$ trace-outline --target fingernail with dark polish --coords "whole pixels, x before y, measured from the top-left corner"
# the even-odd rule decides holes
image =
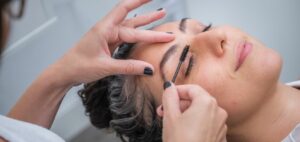
[[[153,70],[151,68],[147,67],[144,69],[144,74],[147,75],[152,76],[153,74]]]
[[[169,88],[171,85],[172,84],[168,81],[166,81],[163,86],[165,90],[166,89]]]
[[[173,34],[173,32],[167,32],[165,33],[172,34]]]
[[[134,17],[137,17],[137,14],[135,14]]]
[[[163,8],[159,8],[159,9],[156,10],[159,11],[163,10]]]

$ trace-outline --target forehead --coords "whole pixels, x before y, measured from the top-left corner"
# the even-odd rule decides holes
[[[170,22],[162,25],[160,25],[152,29],[152,30],[156,31],[165,32],[171,32],[176,35],[176,39],[170,42],[166,43],[140,43],[136,44],[135,48],[132,52],[131,54],[131,58],[147,61],[152,64],[155,65],[159,63],[154,63],[155,61],[160,60],[161,60],[161,58],[168,48],[176,44],[177,45],[181,47],[184,47],[186,43],[184,41],[189,42],[185,40],[187,36],[192,35],[196,32],[202,31],[205,26],[201,23],[197,21],[192,19],[188,19],[187,21],[186,19],[186,32],[183,32],[179,30],[179,26],[181,22],[181,21]],[[155,67],[155,69],[160,69],[157,67]]]

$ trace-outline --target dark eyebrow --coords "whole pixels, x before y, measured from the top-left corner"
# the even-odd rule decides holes
[[[186,32],[186,21],[190,18],[185,18],[181,19],[179,26],[179,30],[184,33]]]
[[[176,50],[178,47],[178,45],[176,44],[170,47],[169,48],[164,54],[161,61],[160,62],[159,67],[160,65],[160,74],[164,82],[167,81],[166,77],[163,71],[164,71],[164,67],[166,63],[169,59],[171,56],[172,55],[176,52]],[[185,34],[186,28],[186,21],[190,18],[183,18],[180,23],[179,26],[180,31],[184,32]],[[201,32],[206,32],[208,30],[212,27],[212,24],[208,25],[210,26],[205,27],[205,29]]]
[[[162,60],[161,60],[159,65],[160,67],[160,73],[163,80],[163,81],[167,81],[166,77],[163,71],[165,65],[168,60],[171,56],[172,55],[176,52],[176,50],[178,47],[178,45],[174,45],[170,47],[164,54]]]

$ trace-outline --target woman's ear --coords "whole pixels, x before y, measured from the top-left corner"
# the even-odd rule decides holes
[[[157,107],[156,112],[159,117],[163,117],[163,106],[161,105]]]

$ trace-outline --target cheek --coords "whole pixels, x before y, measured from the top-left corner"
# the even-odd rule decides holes
[[[254,63],[250,64],[249,68],[252,68],[251,73],[256,76],[255,77],[254,79],[267,82],[277,81],[280,74],[281,69],[282,65],[282,60],[279,54],[273,50],[269,48],[260,48],[256,53],[256,57],[252,56],[253,60],[253,62]]]
[[[212,62],[206,62],[208,63],[203,63],[203,66],[199,67],[195,76],[193,76],[189,83],[193,84],[197,84],[201,86],[203,88],[211,95],[215,98],[217,99],[219,106],[226,110],[230,115],[229,117],[236,112],[241,112],[235,108],[240,108],[241,104],[241,97],[239,97],[240,91],[242,91],[243,90],[238,90],[236,89],[237,85],[234,83],[236,83],[225,70],[224,67],[217,63],[212,64]]]
[[[207,91],[213,96],[216,97],[216,91],[221,88],[222,88],[224,82],[227,82],[226,73],[225,71],[224,73],[224,68],[221,63],[221,62],[214,59],[209,59],[207,58],[204,60],[199,59],[202,61],[198,67],[196,67],[194,74],[194,76],[192,76],[189,82],[190,83],[197,84],[204,88]]]
[[[237,72],[233,78],[231,71],[227,71],[228,67],[223,65],[223,62],[212,59],[202,59],[201,65],[194,70],[194,76],[192,76],[188,83],[197,84],[204,88],[210,94],[217,99],[219,105],[227,111],[229,115],[229,123],[232,124],[245,119],[254,112],[263,104],[266,97],[268,97],[268,92],[276,83],[278,79],[278,75],[280,70],[280,59],[276,53],[266,50],[263,57],[269,59],[263,59],[263,63],[261,59],[256,58],[250,62],[246,68],[238,74]],[[261,69],[259,68],[263,66],[268,68]]]

